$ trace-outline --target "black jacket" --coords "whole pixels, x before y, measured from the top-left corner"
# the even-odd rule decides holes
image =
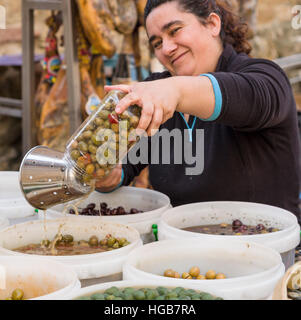
[[[164,193],[170,197],[173,206],[196,202],[209,201],[244,201],[268,204],[284,208],[296,214],[300,218],[298,203],[300,188],[300,142],[298,131],[296,106],[290,84],[283,70],[276,64],[268,60],[251,58],[245,54],[237,54],[231,45],[226,45],[218,63],[216,70],[212,75],[217,79],[222,93],[222,110],[219,118],[211,123],[196,119],[195,129],[204,129],[204,171],[199,175],[185,175],[185,169],[190,166],[186,164],[149,164],[149,171],[150,182],[154,189]],[[123,167],[125,176],[123,185],[128,185],[137,174],[148,165],[144,164],[133,165],[124,163]],[[187,128],[185,123],[179,113],[175,112],[174,116],[160,127],[170,130],[177,128],[183,130]],[[165,78],[171,76],[168,72],[151,74],[147,81]],[[193,130],[192,148],[195,152],[195,130]],[[173,158],[173,144],[170,151],[171,158]],[[191,115],[189,121],[190,127],[193,119]],[[137,148],[131,151],[136,152]]]

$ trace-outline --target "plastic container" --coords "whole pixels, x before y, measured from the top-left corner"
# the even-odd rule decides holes
[[[143,213],[114,216],[102,216],[94,217],[100,219],[103,221],[109,221],[116,222],[132,226],[138,231],[145,241],[155,240],[152,235],[152,225],[158,223],[162,215],[167,209],[171,207],[169,197],[162,193],[149,189],[130,187],[121,187],[121,188],[111,193],[103,194],[105,193],[94,192],[85,200],[80,204],[79,209],[86,207],[90,203],[96,203],[96,209],[99,210],[101,202],[106,202],[110,208],[115,208],[121,206],[128,212],[132,207],[143,211]],[[58,205],[54,207],[53,206],[51,211],[47,212],[47,219],[51,219],[62,218],[65,205]],[[65,216],[72,218],[80,218],[84,219],[89,218],[91,216],[69,214],[69,209]],[[39,211],[39,218],[43,219],[44,217],[43,213]]]
[[[0,217],[0,230],[6,228],[9,224],[9,220],[6,218],[4,218]]]
[[[79,291],[80,287],[80,283],[75,272],[69,267],[61,263],[44,258],[24,257],[0,256],[0,286],[0,300],[3,300],[11,296],[12,291],[17,288],[24,290],[24,299],[31,299],[54,300],[61,299],[66,296]]]
[[[131,252],[126,261],[123,267],[123,280],[130,280],[145,281],[150,280],[159,282],[164,280],[169,282],[171,286],[178,286],[185,287],[188,285],[195,289],[202,290],[229,300],[249,300],[270,299],[277,282],[283,276],[285,268],[281,260],[281,256],[277,251],[259,244],[245,241],[225,241],[221,239],[209,239],[205,241],[200,241],[196,238],[186,238],[188,239],[169,240],[161,241],[148,244]],[[199,266],[202,275],[211,269],[225,274],[227,278],[215,280],[194,280],[167,278],[163,276],[165,270],[170,268],[180,273],[187,272],[193,266]]]
[[[32,243],[40,243],[44,238],[51,239],[57,234],[59,226],[64,223],[61,233],[72,234],[75,241],[82,240],[88,240],[90,236],[95,235],[103,239],[108,233],[115,237],[125,237],[131,243],[127,246],[119,249],[92,254],[69,256],[47,256],[47,259],[64,263],[72,268],[76,273],[79,279],[82,280],[82,286],[89,284],[93,284],[113,279],[116,280],[121,280],[122,265],[127,255],[135,248],[142,245],[138,231],[132,227],[110,222],[104,222],[91,217],[90,219],[66,219],[47,220],[45,226],[42,220],[28,222],[14,225],[0,231],[0,255],[27,256],[44,257],[46,256],[32,255],[11,251],[14,249]]]
[[[44,146],[37,146],[28,151],[22,161],[20,168],[20,184],[25,197],[32,206],[38,209],[44,210],[56,205],[81,198],[94,190],[95,179],[102,178],[110,173],[115,166],[120,163],[129,151],[139,139],[135,130],[139,123],[141,108],[137,106],[131,106],[121,114],[117,115],[115,111],[115,107],[119,101],[125,94],[120,91],[112,91],[105,96],[100,106],[89,116],[72,136],[66,146],[65,152],[60,152]]]
[[[131,106],[125,111],[119,115],[115,112],[115,108],[118,103],[126,94],[116,90],[110,92],[104,97],[100,106],[95,112],[91,114],[72,136],[67,144],[66,157],[73,165],[76,171],[80,172],[83,176],[83,181],[89,183],[94,177],[101,178],[105,176],[125,157],[127,153],[136,142],[138,140],[135,131],[138,125],[141,113],[141,108],[137,106]]]
[[[63,297],[63,300],[74,300],[80,297],[92,295],[94,293],[98,292],[102,293],[103,292],[107,289],[114,286],[118,288],[123,289],[128,287],[137,288],[155,288],[161,286],[163,286],[169,289],[173,289],[176,286],[172,286],[169,281],[151,281],[143,280],[139,281],[131,280],[125,280],[123,281],[117,281],[100,284],[83,288],[78,291],[71,294],[67,296]],[[184,288],[187,289],[191,289],[191,288],[187,282]]]
[[[0,218],[8,218],[10,223],[13,224],[25,220],[25,218],[30,218],[34,216],[34,207],[30,206],[24,197],[20,187],[19,180],[19,171],[0,171],[0,182],[1,180],[0,189]]]
[[[196,237],[205,241],[213,239],[220,239],[226,241],[235,239],[260,243],[274,249],[280,253],[286,269],[294,263],[295,254],[294,250],[300,241],[300,227],[296,217],[288,211],[280,208],[262,204],[243,202],[205,202],[201,203],[195,203],[177,207],[167,210],[162,216],[158,226],[158,236],[159,240],[174,239],[190,237]],[[245,224],[252,225],[263,224],[268,227],[274,227],[282,230],[280,231],[266,234],[234,236],[228,235],[216,235],[196,233],[182,230],[182,228],[201,225],[227,223],[232,223],[234,219],[239,219]]]

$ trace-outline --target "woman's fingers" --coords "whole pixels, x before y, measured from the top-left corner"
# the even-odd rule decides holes
[[[104,90],[107,92],[114,90],[118,90],[122,91],[126,93],[129,93],[131,90],[131,86],[127,85],[124,85],[120,84],[120,85],[104,86]]]
[[[154,107],[152,103],[150,102],[145,102],[142,107],[140,120],[139,121],[137,128],[137,133],[140,134],[140,130],[144,131],[148,131],[147,130],[152,120],[154,111]]]
[[[155,110],[153,114],[152,120],[148,128],[147,129],[147,134],[150,135],[155,135],[163,121],[163,112],[162,108],[155,108]]]
[[[115,111],[119,114],[123,113],[129,106],[136,104],[141,107],[143,107],[141,100],[135,93],[129,92],[125,97],[120,100],[116,106]]]
[[[107,189],[114,187],[119,184],[121,177],[122,164],[118,164],[112,171],[109,175],[103,178],[99,179],[96,180],[96,185],[95,183],[96,188],[109,188]]]

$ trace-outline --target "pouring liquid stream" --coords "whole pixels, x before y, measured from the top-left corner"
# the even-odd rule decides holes
[[[81,198],[76,202],[73,204],[67,204],[65,205],[62,213],[63,213],[64,217],[68,216],[67,215],[67,211],[70,207],[74,209],[76,215],[79,215],[78,210],[78,208],[82,202],[86,200],[95,189],[95,180],[91,180],[91,187],[90,191]],[[52,255],[57,255],[57,251],[55,247],[56,243],[61,240],[62,240],[63,235],[62,234],[62,229],[65,224],[66,223],[63,223],[59,225],[58,231],[55,237],[50,243],[50,250]],[[46,209],[44,212],[44,240],[46,240]]]

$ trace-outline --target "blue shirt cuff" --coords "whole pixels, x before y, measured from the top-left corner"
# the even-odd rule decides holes
[[[122,167],[122,172],[121,179],[118,185],[112,190],[107,192],[103,192],[96,190],[98,192],[103,193],[105,194],[114,192],[116,190],[122,186],[124,179],[124,171]]]
[[[219,84],[215,77],[211,74],[201,74],[201,76],[205,76],[209,78],[212,84],[214,92],[215,98],[215,104],[214,111],[210,118],[204,119],[199,118],[203,121],[212,121],[216,120],[219,116],[221,112],[222,106],[222,95]]]

